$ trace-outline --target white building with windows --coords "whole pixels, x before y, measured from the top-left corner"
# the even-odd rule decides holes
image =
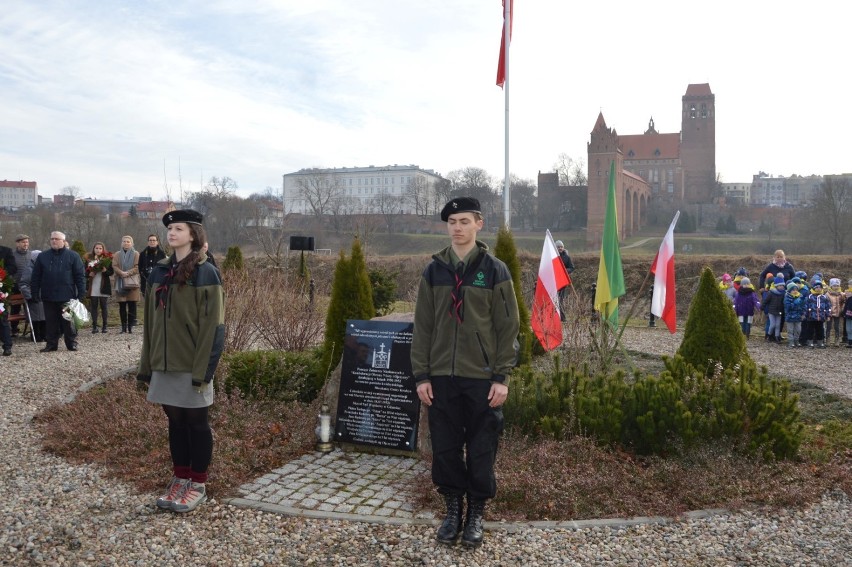
[[[796,175],[788,177],[769,175],[761,171],[758,175],[754,175],[750,192],[750,204],[758,206],[783,207],[795,207],[809,202],[818,194],[823,181],[823,176],[813,175],[805,177]]]
[[[437,203],[436,186],[444,179],[432,170],[423,169],[416,165],[393,165],[384,166],[325,168],[310,168],[283,175],[282,189],[284,206],[287,213],[322,215],[371,214],[414,214],[423,216],[436,213],[444,203]]]
[[[7,209],[16,210],[20,208],[32,208],[38,206],[38,191],[37,182],[33,181],[16,181],[2,180],[0,183],[0,209]]]

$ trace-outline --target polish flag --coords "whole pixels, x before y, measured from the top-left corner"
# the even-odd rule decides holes
[[[503,0],[504,24],[501,35],[501,41],[500,52],[498,61],[498,65],[496,85],[503,88],[506,78],[506,65],[507,45],[506,28],[508,27],[508,39],[509,43],[511,40],[513,17],[513,0],[508,0]],[[506,12],[508,11],[508,26],[506,24]],[[510,2],[507,11],[506,7],[506,1]]]
[[[570,278],[560,257],[551,234],[548,229],[545,239],[539,269],[532,310],[531,322],[533,331],[546,351],[552,350],[561,344],[563,336],[558,297],[558,291],[571,283]]]
[[[672,334],[676,332],[676,302],[674,256],[674,245],[673,232],[679,217],[678,210],[662,242],[659,250],[652,264],[651,271],[654,275],[654,285],[651,306],[651,313],[663,320]]]

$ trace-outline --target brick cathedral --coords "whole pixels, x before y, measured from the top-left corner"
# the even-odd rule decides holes
[[[619,136],[614,128],[608,128],[601,112],[598,117],[588,144],[587,245],[600,242],[604,219],[611,161],[616,162],[616,201],[621,239],[633,234],[646,224],[648,208],[652,201],[669,201],[677,203],[709,203],[713,199],[716,176],[715,161],[715,97],[707,83],[688,85],[681,104],[682,125],[680,133],[659,133],[655,128],[652,117],[644,134]]]
[[[707,83],[689,85],[681,101],[682,124],[680,133],[661,133],[657,131],[652,117],[644,134],[618,136],[615,129],[607,126],[602,113],[598,116],[587,144],[588,184],[586,198],[587,245],[593,247],[599,244],[603,227],[611,161],[616,160],[616,203],[621,238],[629,237],[647,223],[647,211],[652,202],[686,203],[691,204],[712,202],[716,185],[715,150],[715,97]],[[557,187],[556,174],[539,174],[539,205],[553,210],[557,200],[567,203],[581,195],[582,188]],[[576,202],[567,208],[577,211]],[[548,226],[553,220],[545,220]],[[541,201],[543,195],[548,201]]]

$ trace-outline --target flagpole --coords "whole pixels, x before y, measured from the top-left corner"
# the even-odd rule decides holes
[[[504,90],[505,104],[505,129],[504,138],[505,150],[504,189],[504,222],[507,229],[511,230],[511,194],[509,174],[509,89],[510,82],[509,77],[509,61],[510,31],[511,17],[510,12],[512,0],[504,0],[504,65],[505,81],[503,86]]]

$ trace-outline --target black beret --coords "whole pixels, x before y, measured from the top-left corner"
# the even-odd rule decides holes
[[[167,227],[172,223],[180,222],[197,224],[201,225],[203,220],[203,215],[195,210],[189,209],[185,209],[183,210],[176,210],[169,212],[164,215],[162,220],[164,225]]]
[[[447,222],[450,214],[453,214],[465,212],[481,213],[480,203],[477,199],[470,197],[459,197],[448,202],[442,210],[440,216],[442,221]]]

